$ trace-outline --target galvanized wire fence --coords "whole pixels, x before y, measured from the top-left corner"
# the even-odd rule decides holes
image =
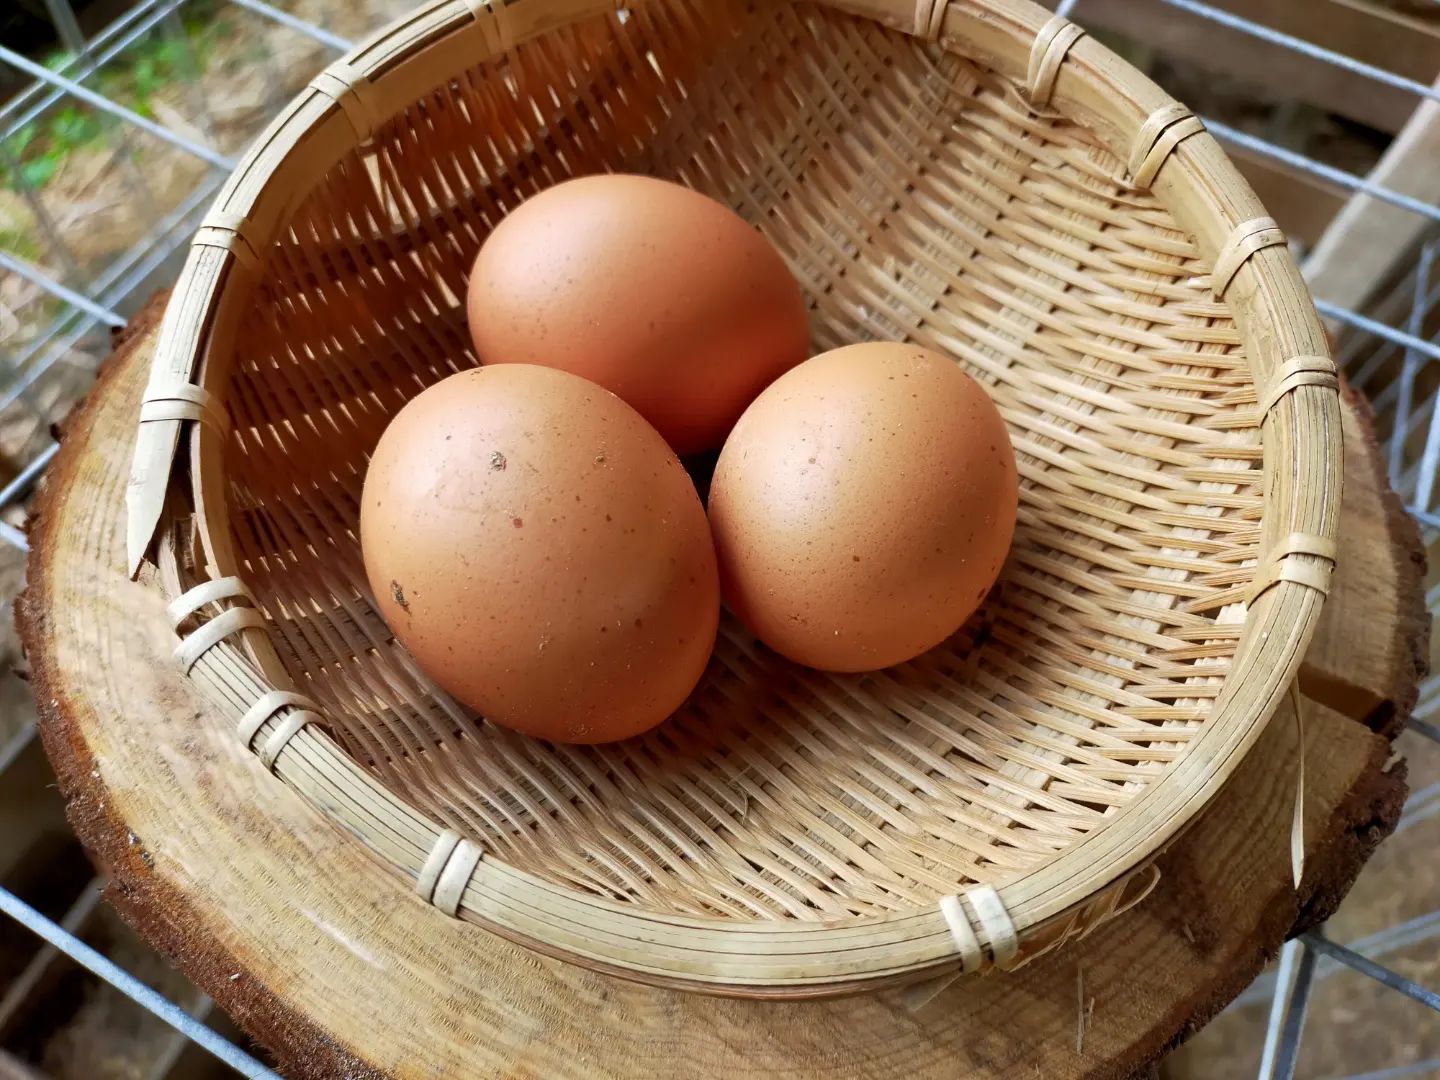
[[[314,71],[346,49],[358,34],[405,9],[408,0],[137,0],[107,25],[92,25],[88,6],[75,0],[44,0],[54,46],[37,50],[0,41],[0,66],[20,88],[0,105],[0,419],[0,590],[19,588],[25,500],[58,448],[50,430],[87,386],[114,330],[174,274],[186,243],[243,147]],[[1237,13],[1234,0],[1222,8],[1196,0],[1061,0],[1056,9],[1097,32],[1117,31],[1129,51],[1146,49],[1143,29],[1124,41],[1129,16],[1184,18],[1286,57],[1301,57],[1345,77],[1409,97],[1419,111],[1371,170],[1353,170],[1277,127],[1208,114],[1207,128],[1264,175],[1280,173],[1362,216],[1384,207],[1394,250],[1372,288],[1333,287],[1319,270],[1316,301],[1335,331],[1338,358],[1353,384],[1370,395],[1387,448],[1390,478],[1424,529],[1427,546],[1440,537],[1440,364],[1440,191],[1416,180],[1427,159],[1402,153],[1406,137],[1426,138],[1424,111],[1440,103],[1437,86]],[[1382,964],[1389,955],[1440,938],[1440,909],[1342,946],[1315,932],[1288,946],[1276,971],[1260,979],[1237,1004],[1272,999],[1260,1070],[1262,1078],[1294,1076],[1313,986],[1339,970],[1356,970],[1440,1014],[1440,998]],[[268,1075],[263,1064],[210,1031],[191,1014],[141,985],[66,929],[8,891],[0,890],[0,909],[47,940],[54,956],[66,955],[112,984],[243,1075]],[[1440,755],[1440,674],[1425,681],[1413,726],[1425,753]],[[0,784],[31,739],[33,725],[25,720],[0,729]],[[1401,831],[1440,814],[1440,781],[1413,792]],[[1393,0],[1396,16],[1440,31],[1437,0]],[[1440,1075],[1440,1060],[1417,1060],[1364,1076]],[[1377,8],[1383,0],[1326,0],[1354,8]],[[1440,610],[1439,585],[1427,597],[1432,611]],[[1322,0],[1292,0],[1298,10]]]

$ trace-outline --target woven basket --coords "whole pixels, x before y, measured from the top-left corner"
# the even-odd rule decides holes
[[[1024,0],[781,2],[682,0],[432,0],[319,75],[267,130],[227,184],[194,244],[162,325],[129,494],[130,563],[170,596],[181,666],[226,708],[261,761],[443,910],[549,954],[649,982],[750,996],[814,996],[1018,964],[1122,911],[1155,883],[1154,859],[1229,778],[1283,698],[1316,623],[1332,569],[1341,471],[1337,386],[1323,331],[1281,235],[1199,120],[1077,28]],[[387,631],[368,592],[356,537],[365,458],[392,415],[421,388],[475,362],[464,323],[465,274],[488,230],[525,197],[570,175],[610,170],[670,176],[728,203],[774,241],[809,294],[815,351],[865,339],[905,339],[947,352],[987,386],[1010,425],[1023,487],[1014,553],[991,600],[954,640],[910,664],[861,677],[820,674],[783,663],[726,617],[713,663],[689,704],[649,736],[582,749],[534,742],[481,722],[434,687]]]

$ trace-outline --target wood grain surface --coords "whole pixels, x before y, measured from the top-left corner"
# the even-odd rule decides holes
[[[138,404],[154,346],[155,304],[132,327],[87,402],[72,419],[37,506],[28,590],[19,607],[45,739],[77,831],[111,879],[109,897],[146,936],[274,1053],[288,1076],[659,1076],[1052,1077],[1134,1075],[1208,1019],[1247,983],[1289,931],[1329,914],[1378,840],[1392,829],[1406,788],[1387,737],[1413,698],[1425,619],[1419,591],[1419,538],[1380,484],[1376,447],[1352,402],[1344,415],[1349,455],[1344,534],[1366,535],[1365,556],[1340,564],[1334,594],[1345,620],[1328,621],[1306,670],[1305,732],[1307,872],[1298,896],[1290,886],[1288,848],[1295,779],[1296,728],[1285,708],[1208,813],[1163,857],[1161,885],[1136,911],[1016,973],[960,982],[915,1012],[895,992],[820,1002],[762,1003],[652,989],[547,960],[440,914],[260,766],[167,660],[174,643],[157,594],[126,579],[123,497]]]

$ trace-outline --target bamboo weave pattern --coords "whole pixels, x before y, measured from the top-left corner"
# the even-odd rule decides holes
[[[226,400],[234,428],[226,445],[227,495],[244,577],[288,668],[347,751],[394,792],[497,858],[550,881],[662,911],[759,919],[822,919],[934,906],[944,894],[1021,875],[1096,828],[1173,764],[1205,721],[1233,657],[1261,539],[1261,448],[1255,390],[1228,309],[1211,294],[1208,267],[1156,197],[1117,181],[1123,166],[1078,125],[1032,108],[1023,89],[938,46],[821,8],[778,4],[746,19],[722,3],[654,3],[550,32],[470,71],[386,121],[373,117],[351,87],[332,90],[367,142],[331,168],[263,259],[258,294]],[[460,302],[470,261],[489,229],[524,197],[567,176],[609,169],[671,176],[722,199],[759,227],[784,254],[811,297],[815,351],[859,340],[906,338],[947,352],[989,387],[1009,423],[1022,475],[1022,506],[1014,552],[997,593],[953,642],[904,667],[863,677],[826,676],[780,663],[727,620],[710,670],[689,706],[648,738],[608,748],[552,748],[482,725],[437,693],[390,636],[369,602],[355,531],[365,458],[392,414],[421,388],[472,362]]]

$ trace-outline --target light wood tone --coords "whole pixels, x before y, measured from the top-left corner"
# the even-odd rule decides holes
[[[1070,119],[1032,111],[1020,91],[1046,11],[1021,0],[916,5],[898,0],[749,8],[722,0],[637,3],[621,19],[604,0],[431,1],[327,70],[238,166],[182,274],[163,326],[149,396],[172,397],[189,377],[227,406],[235,431],[190,424],[187,479],[168,467],[179,419],[142,423],[131,507],[131,562],[149,548],[170,597],[213,577],[240,576],[255,599],[226,600],[179,624],[194,679],[237,721],[269,692],[299,688],[316,703],[323,727],[287,706],[259,727],[254,749],[379,857],[416,879],[448,827],[482,846],[485,858],[443,868],[437,899],[460,891],[459,915],[552,954],[659,984],[782,998],[841,993],[954,969],[957,945],[938,900],[958,894],[990,963],[1013,922],[1023,961],[1088,930],[1135,897],[1152,861],[1217,793],[1256,741],[1294,674],[1328,586],[1339,501],[1339,416],[1333,374],[1283,380],[1296,357],[1329,366],[1325,337],[1282,238],[1217,144],[1155,86],[1084,36],[1064,54],[1050,104]],[[732,622],[693,701],[650,737],[594,750],[550,747],[473,723],[421,674],[374,614],[353,527],[364,460],[388,417],[417,388],[471,361],[456,307],[475,248],[501,212],[546,182],[599,167],[672,174],[731,202],[772,238],[811,293],[816,348],[868,337],[902,337],[947,350],[988,385],[1012,430],[1022,473],[1022,517],[1009,569],[981,620],[918,662],[865,678],[831,677],[776,663]],[[988,926],[970,890],[993,886],[1009,918]],[[601,74],[577,91],[574,70]]]
[[[160,596],[126,580],[122,489],[154,334],[142,325],[71,425],[39,501],[27,594],[19,607],[45,739],[75,826],[112,881],[109,897],[151,941],[277,1054],[285,1074],[294,1078],[528,1076],[577,1080],[838,1075],[923,1080],[1129,1076],[1209,1018],[1248,983],[1288,930],[1328,916],[1372,846],[1392,828],[1404,796],[1403,767],[1386,770],[1391,746],[1361,725],[1311,701],[1306,720],[1306,878],[1298,898],[1290,888],[1288,844],[1294,778],[1295,726],[1277,722],[1207,814],[1165,855],[1158,892],[1125,918],[1017,972],[959,982],[915,1015],[892,993],[803,1004],[727,1000],[642,986],[543,958],[436,912],[237,745],[221,716],[167,663],[172,640]],[[1365,570],[1340,565],[1335,597],[1357,621],[1328,630],[1350,642],[1395,639],[1391,646],[1357,649],[1345,676],[1384,701],[1412,699],[1419,672],[1369,664],[1372,656],[1413,653],[1425,632],[1415,530],[1392,496],[1381,498],[1379,452],[1349,408],[1345,420],[1351,470],[1342,531],[1387,522]],[[1077,1054],[1078,983],[1095,1010]]]
[[[1368,195],[1356,194],[1347,201],[1305,263],[1305,275],[1316,295],[1332,303],[1352,309],[1361,308],[1379,288],[1391,282],[1394,271],[1413,259],[1416,246],[1427,231],[1434,228],[1433,220]],[[1440,159],[1440,102],[1426,99],[1420,103],[1405,126],[1366,178],[1374,185],[1432,205],[1440,204],[1440,170],[1434,166]]]

